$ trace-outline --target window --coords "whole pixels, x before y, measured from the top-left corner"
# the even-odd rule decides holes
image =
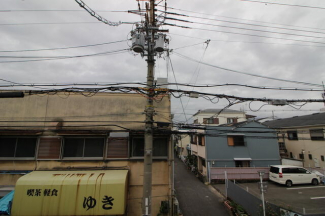
[[[64,148],[63,157],[68,158],[68,157],[87,158],[96,158],[103,157],[104,138],[65,138],[64,141]]]
[[[245,146],[244,136],[240,135],[233,135],[229,136],[228,134],[227,138],[229,147],[230,146]]]
[[[205,145],[204,135],[198,135],[198,144],[202,146],[206,146]]]
[[[198,119],[195,119],[193,123],[196,124],[198,124]]]
[[[289,141],[290,140],[298,140],[298,136],[297,131],[288,131],[287,133]]]
[[[153,143],[153,157],[167,157],[168,155],[168,139],[166,138],[154,138]],[[131,157],[144,157],[144,138],[134,138],[132,139],[131,148]]]
[[[235,161],[235,166],[238,167],[250,167],[250,161]]]
[[[128,156],[128,138],[124,137],[122,138],[114,137],[113,137],[108,139],[107,148],[107,152],[106,157],[109,158],[127,158]]]
[[[282,172],[283,174],[287,173],[294,174],[298,174],[302,172],[298,169],[300,168],[282,168]]]
[[[271,166],[270,168],[270,172],[278,174],[279,173],[279,169],[280,168],[276,167]]]
[[[203,118],[203,124],[219,124],[219,119],[217,118]]]
[[[303,174],[309,173],[306,169],[300,168],[298,168],[298,172],[301,173],[305,173]]]
[[[192,134],[190,138],[191,138],[191,143],[193,144],[197,144],[197,135]]]
[[[279,142],[279,149],[282,150],[286,150],[285,144],[283,142]]]
[[[324,155],[321,155],[321,161],[324,161]]]
[[[304,159],[304,154],[299,154],[299,158],[302,159]]]
[[[202,166],[206,167],[206,160],[202,158],[201,157]]]
[[[309,159],[312,160],[312,154],[308,154]]]
[[[233,123],[237,123],[237,118],[227,118],[227,122],[228,124]]]
[[[37,138],[27,138],[19,137],[17,138],[0,138],[0,158],[3,157],[8,158],[6,157],[13,158],[34,158],[36,149]]]
[[[293,158],[293,154],[294,153],[290,152],[290,158]]]
[[[61,147],[61,138],[59,137],[41,137],[40,139],[38,153],[38,159],[60,159]]]
[[[323,129],[316,129],[314,130],[310,130],[310,134],[311,140],[324,140],[324,133]]]

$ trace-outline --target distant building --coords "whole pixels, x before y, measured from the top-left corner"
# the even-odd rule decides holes
[[[32,91],[23,98],[0,98],[0,193],[8,192],[8,188],[16,187],[13,205],[13,215],[142,215],[141,204],[142,204],[144,143],[145,116],[143,112],[147,100],[139,94],[117,93],[90,93],[85,95],[74,93],[57,92],[56,94],[40,95]],[[167,95],[158,103],[154,103],[155,109],[160,114],[155,117],[154,128],[152,174],[152,215],[157,215],[161,209],[171,204],[172,190],[172,167],[170,163],[172,155],[172,147],[170,141],[171,122],[170,99]]]
[[[241,111],[234,110],[228,109],[223,110],[219,109],[203,109],[205,110],[200,110],[196,113],[193,116],[194,124],[214,125],[218,125],[243,122],[247,120],[247,119],[255,117],[250,115],[245,114],[245,112]]]
[[[209,175],[209,168],[257,167],[267,167],[271,165],[277,165],[281,164],[278,146],[276,131],[254,121],[246,122],[235,123],[216,126],[206,126],[204,132],[198,133],[196,135],[192,135],[191,146],[192,153],[197,156],[197,162],[198,170],[205,176]]]
[[[279,146],[280,150],[287,152],[287,157],[302,160],[305,167],[318,167],[325,168],[325,163],[324,159],[325,153],[325,141],[324,137],[325,121],[325,112],[308,115],[291,117],[292,118],[279,119],[272,121],[265,122],[263,123],[271,128],[276,129],[278,133],[279,141]]]

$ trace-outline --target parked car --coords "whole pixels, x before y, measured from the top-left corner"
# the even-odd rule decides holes
[[[277,183],[287,185],[285,186],[290,187],[294,184],[309,184],[318,185],[320,181],[320,178],[314,173],[312,173],[306,169],[301,167],[296,166],[284,165],[275,165],[270,167],[269,180],[273,181]]]
[[[325,183],[325,175],[316,170],[313,170],[312,173],[315,173],[320,179],[320,183],[321,181],[324,185]]]

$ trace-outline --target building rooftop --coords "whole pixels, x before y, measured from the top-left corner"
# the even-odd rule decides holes
[[[323,113],[316,113],[309,115],[300,116],[290,117],[292,118],[279,119],[271,121],[264,122],[263,124],[268,126],[272,128],[278,128],[295,127],[308,126],[325,125],[325,112]]]
[[[201,113],[211,113],[215,114],[221,111],[223,109],[203,109],[205,110],[200,110],[193,115],[194,116],[195,116]],[[226,109],[221,112],[222,113],[245,113],[242,111],[234,110],[230,109]]]

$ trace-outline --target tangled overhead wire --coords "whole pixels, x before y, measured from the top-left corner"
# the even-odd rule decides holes
[[[83,8],[91,15],[101,22],[102,22],[108,25],[113,26],[118,26],[122,24],[122,22],[121,21],[117,22],[112,22],[107,20],[99,15],[88,6],[81,0],[75,0],[79,5],[79,6]]]

